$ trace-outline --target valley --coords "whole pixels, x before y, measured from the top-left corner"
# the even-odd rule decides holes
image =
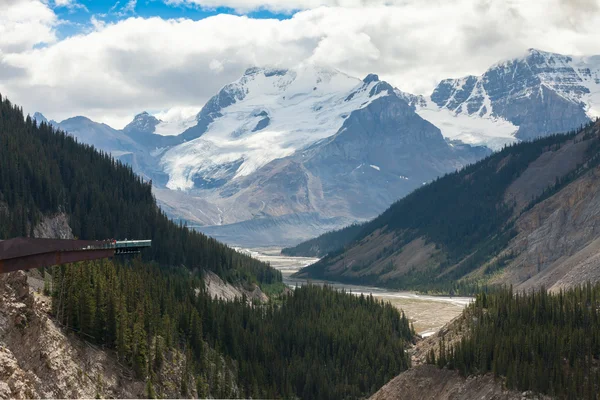
[[[404,311],[411,322],[414,326],[416,333],[424,337],[432,335],[449,322],[460,315],[465,307],[471,302],[473,298],[456,296],[439,296],[423,295],[408,291],[400,291],[377,287],[339,283],[332,281],[310,280],[291,277],[301,269],[316,262],[318,258],[281,256],[279,248],[264,248],[262,249],[241,249],[242,252],[248,253],[253,257],[269,264],[281,272],[285,284],[292,288],[306,284],[325,285],[357,295],[373,296],[374,298],[388,302],[400,310]]]
[[[599,45],[600,1],[454,1],[433,4],[411,0],[183,0],[150,1],[9,0],[0,16],[0,398],[150,398],[346,400],[600,400],[600,49]]]
[[[482,74],[440,80],[428,96],[408,93],[371,73],[361,78],[327,66],[305,62],[286,69],[258,65],[246,69],[237,79],[226,84],[205,103],[186,109],[185,116],[174,107],[171,112],[140,112],[121,130],[80,116],[48,123],[132,166],[135,172],[152,182],[154,195],[169,217],[183,221],[212,237],[236,246],[251,247],[270,246],[287,247],[342,227],[371,220],[395,202],[423,185],[476,162],[509,145],[576,129],[597,117],[600,100],[600,57],[592,55],[583,57],[529,49],[517,57],[501,60],[487,68]],[[40,122],[47,120],[40,112],[32,117]],[[200,110],[195,117],[190,117],[192,109]]]

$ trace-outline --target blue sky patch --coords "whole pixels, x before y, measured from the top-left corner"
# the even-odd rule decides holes
[[[91,21],[92,17],[108,23],[117,21],[131,17],[141,17],[145,18],[158,17],[165,19],[173,19],[184,18],[194,20],[199,20],[219,14],[225,14],[240,15],[234,9],[222,7],[216,8],[203,8],[195,6],[179,5],[170,5],[160,0],[138,0],[133,8],[128,0],[78,0],[73,7],[57,7],[54,11],[61,22],[56,31],[60,40],[80,33],[84,33],[92,28]],[[293,13],[288,14],[274,13],[267,10],[259,10],[244,14],[251,18],[262,19],[277,19],[281,20],[291,18]]]

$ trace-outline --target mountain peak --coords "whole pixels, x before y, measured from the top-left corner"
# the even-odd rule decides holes
[[[46,117],[41,113],[39,112],[35,112],[32,117],[35,120],[39,123],[46,122],[44,123],[48,123],[48,121]]]
[[[527,54],[534,54],[532,55],[541,54],[553,54],[549,52],[548,52],[533,48],[529,48],[528,50],[527,48]]]
[[[255,67],[251,67],[247,68],[245,72],[244,73],[245,77],[246,76],[254,75],[258,73],[262,70],[260,67],[253,66]]]
[[[156,127],[161,121],[154,116],[149,114],[149,113],[145,111],[136,115],[131,123],[128,124],[122,131],[129,132],[134,131],[146,133],[154,133]]]
[[[93,123],[94,121],[84,116],[76,116],[64,120],[60,122],[60,124],[73,123]]]
[[[378,75],[376,74],[368,74],[363,80],[364,83],[368,84],[372,82],[379,82],[380,80]]]

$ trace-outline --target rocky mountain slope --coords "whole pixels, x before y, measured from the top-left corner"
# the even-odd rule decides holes
[[[146,118],[155,118],[145,114],[140,114],[126,127],[122,130],[117,130],[105,124],[96,122],[81,116],[70,118],[60,122],[49,121],[40,113],[35,113],[32,118],[39,123],[44,122],[64,131],[76,138],[78,142],[93,146],[97,149],[110,154],[117,160],[129,165],[140,175],[148,180],[152,180],[159,186],[166,184],[168,177],[158,165],[161,149],[180,143],[181,139],[174,136],[162,136],[155,134],[151,131],[141,129],[140,120]],[[158,125],[160,121],[156,120]]]
[[[340,218],[339,225],[369,218],[384,208],[396,199],[405,195],[428,180],[454,170],[484,156],[487,150],[461,146],[451,146],[444,139],[437,128],[422,119],[401,99],[394,94],[392,87],[371,77],[354,90],[360,93],[369,92],[371,103],[347,116],[336,134],[295,152],[291,155],[273,160],[250,174],[226,179],[221,187],[197,190],[199,196],[219,206],[223,214],[223,224],[235,223],[237,219],[252,221],[254,226],[261,224],[263,220],[293,215],[300,215],[297,226],[303,227],[310,224],[309,215],[314,212],[321,218]],[[210,229],[217,233],[224,227]]]
[[[401,374],[389,382],[373,395],[369,400],[398,400],[409,399],[438,400],[508,400],[541,399],[537,395],[525,396],[520,392],[504,390],[501,382],[496,381],[492,375],[478,376],[463,378],[458,372],[445,369],[440,370],[436,366],[428,365],[423,365],[411,369]]]
[[[149,397],[147,382],[143,379],[136,378],[133,370],[118,361],[116,352],[91,344],[59,324],[51,315],[51,299],[42,294],[43,281],[35,271],[28,275],[23,272],[0,274],[0,399],[63,398],[145,398]],[[184,353],[170,349],[164,353],[163,365],[153,386],[152,391],[163,398],[180,398],[182,377],[186,374]],[[224,300],[233,300],[249,294],[249,300],[265,300],[266,296],[260,290],[251,293],[223,282],[213,273],[206,282],[208,292]],[[191,374],[188,378],[189,396],[197,397],[195,378]],[[207,351],[212,355],[212,350],[207,347]]]
[[[398,199],[426,182],[480,159],[493,150],[500,150],[504,145],[577,128],[600,113],[600,61],[598,57],[572,57],[530,49],[523,57],[498,63],[481,75],[442,81],[429,97],[402,92],[371,74],[362,81],[332,69],[306,64],[290,69],[250,67],[240,79],[227,85],[205,104],[194,119],[185,113],[139,114],[121,131],[79,117],[56,124],[84,141],[110,153],[153,181],[157,198],[172,217],[187,221],[208,233],[235,244],[251,245],[255,242],[284,245],[294,244],[329,230],[372,218]]]
[[[521,288],[545,286],[554,289],[571,286],[587,280],[600,280],[597,252],[599,242],[598,213],[600,123],[596,123],[570,135],[553,137],[510,147],[457,173],[449,175],[415,192],[395,204],[365,227],[346,247],[333,252],[319,262],[299,272],[298,276],[402,287],[441,287],[451,281],[509,283]]]
[[[21,272],[0,275],[1,304],[0,311],[0,398],[10,399],[21,398],[93,398],[98,396],[123,398],[144,397],[145,383],[131,378],[132,372],[118,364],[115,358],[95,346],[88,345],[60,328],[48,315],[50,299],[31,292],[27,280],[27,276]]]
[[[504,145],[518,140],[525,140],[575,129],[600,115],[600,56],[576,57],[529,49],[524,56],[497,63],[480,76],[469,76],[458,79],[447,79],[442,81],[427,99],[413,100],[418,113],[441,129],[446,137],[474,144],[484,144],[494,149],[499,149]]]
[[[492,400],[524,400],[528,399],[545,400],[550,400],[552,397],[529,391],[523,392],[505,389],[503,378],[496,378],[490,373],[463,377],[457,370],[441,369],[435,365],[427,364],[427,356],[432,350],[435,354],[439,354],[442,341],[446,347],[459,343],[469,333],[469,321],[474,321],[469,307],[463,313],[434,334],[424,339],[420,339],[408,350],[411,355],[411,368],[391,380],[372,396],[369,400],[399,400],[416,398],[430,400],[477,400],[481,399]]]
[[[288,244],[309,235],[371,217],[395,200],[431,179],[481,158],[486,154],[486,149],[448,144],[436,128],[419,117],[391,86],[372,75],[360,81],[335,71],[313,67],[305,67],[294,70],[250,69],[240,81],[225,87],[221,93],[207,104],[212,113],[203,112],[196,128],[185,133],[189,138],[192,132],[201,137],[167,151],[162,159],[173,189],[181,188],[217,207],[218,215],[208,213],[203,209],[194,213],[202,224],[206,217],[220,224],[203,230],[222,239],[245,241],[243,236],[276,244]],[[296,229],[274,230],[292,216]],[[174,209],[178,209],[159,193],[158,198]],[[212,123],[205,123],[210,116]]]
[[[251,68],[237,81],[226,86],[208,102],[198,115],[196,124],[177,136],[156,135],[162,122],[148,113],[140,113],[121,132],[80,117],[58,123],[59,127],[132,165],[153,181],[156,196],[171,216],[185,220],[224,240],[248,245],[248,236],[272,244],[290,244],[328,230],[373,217],[396,199],[405,195],[423,183],[475,161],[489,153],[488,149],[447,142],[437,128],[421,118],[394,88],[373,74],[360,81],[333,69],[304,64],[294,69]]]

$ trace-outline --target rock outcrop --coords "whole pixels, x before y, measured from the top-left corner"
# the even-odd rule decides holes
[[[217,275],[209,271],[204,274],[205,289],[211,297],[227,301],[232,301],[236,299],[240,299],[245,296],[248,302],[258,301],[260,302],[264,302],[268,301],[268,298],[256,284],[251,287],[234,286],[224,281]]]
[[[58,214],[50,217],[43,218],[42,221],[35,226],[33,231],[34,237],[39,238],[70,239],[75,238],[69,224],[67,215],[63,213]]]
[[[600,85],[600,63],[598,57],[580,58],[530,49],[525,56],[495,64],[481,76],[470,76],[458,79],[446,79],[436,87],[430,99],[439,107],[457,114],[463,114],[478,118],[501,118],[512,123],[517,128],[516,137],[525,140],[575,129],[590,121],[597,111],[592,110],[598,106],[597,90]]]
[[[441,369],[431,365],[424,365],[409,369],[390,381],[371,397],[370,400],[402,400],[409,399],[432,400],[513,400],[538,399],[545,398],[532,394],[505,390],[502,386],[502,382],[495,380],[492,375],[476,376],[465,378],[461,377],[457,371]]]
[[[145,383],[131,378],[131,371],[123,367],[106,351],[91,345],[60,329],[47,313],[50,303],[48,298],[30,292],[26,274],[21,271],[0,275],[0,398],[93,398],[98,396],[123,398],[144,397]]]

